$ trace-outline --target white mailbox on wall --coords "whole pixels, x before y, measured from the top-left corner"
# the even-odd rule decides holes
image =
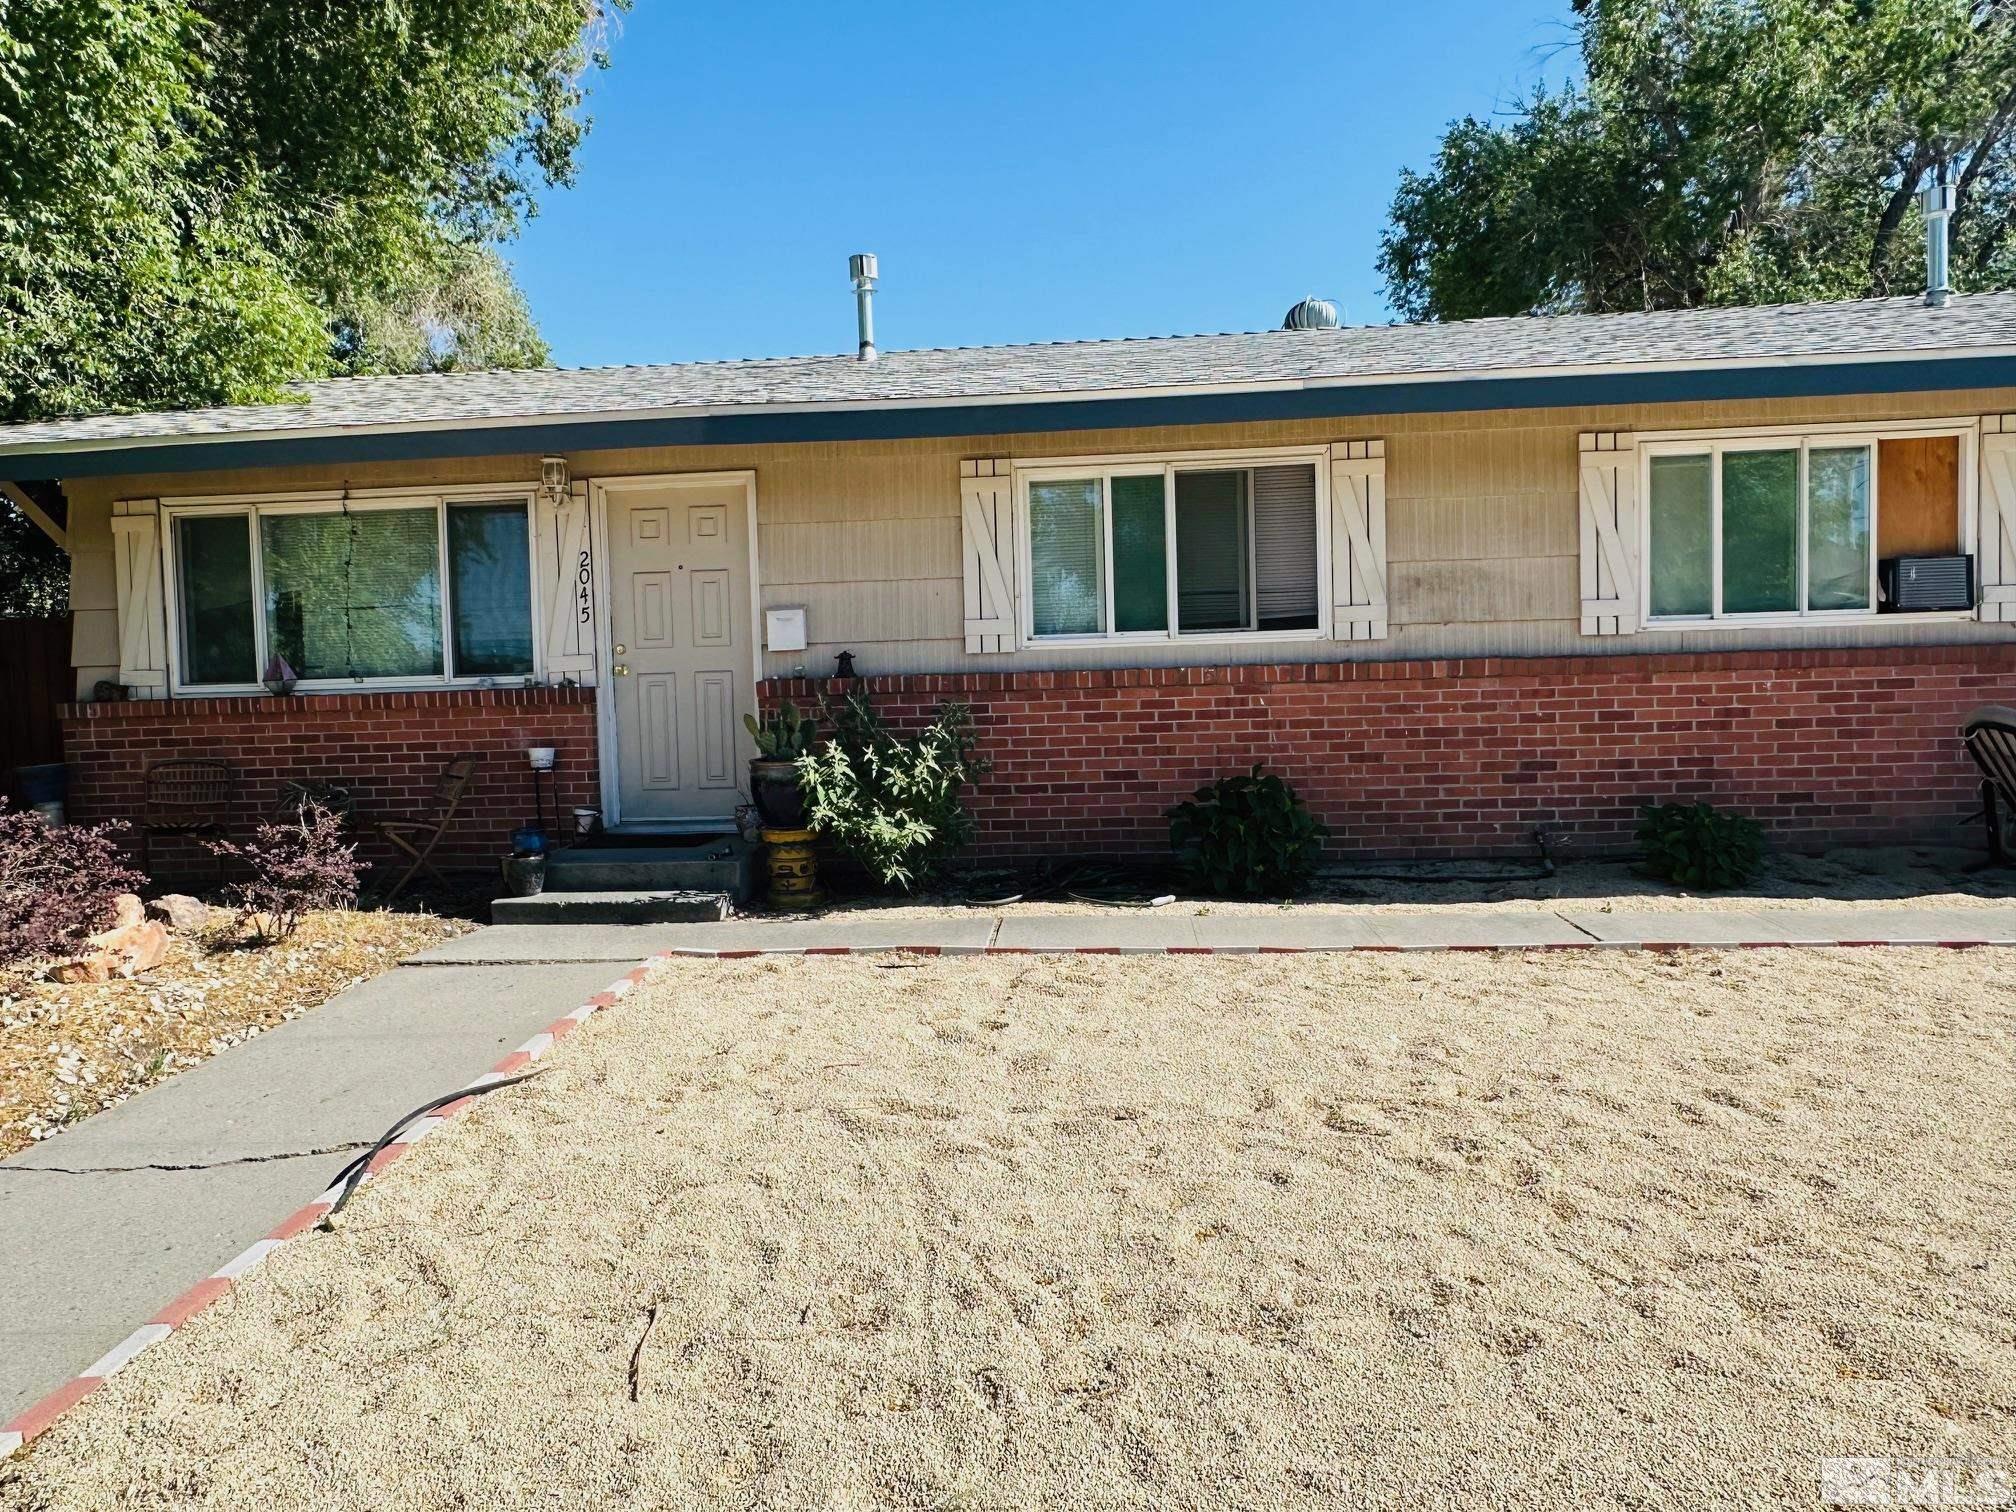
[[[807,646],[806,611],[803,605],[765,609],[765,633],[766,649],[772,652],[803,651]]]

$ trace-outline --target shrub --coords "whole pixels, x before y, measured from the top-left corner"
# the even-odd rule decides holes
[[[904,737],[888,729],[865,693],[851,692],[835,720],[835,735],[821,751],[799,757],[798,766],[809,828],[829,837],[841,851],[864,864],[884,885],[911,891],[931,877],[950,855],[971,841],[974,825],[961,796],[966,783],[987,771],[987,762],[975,757],[971,711],[964,704],[940,703],[932,723],[915,737]]]
[[[145,880],[127,861],[114,836],[127,826],[117,820],[97,825],[52,826],[35,811],[13,809],[0,797],[0,964],[70,953],[87,936],[111,924],[117,895],[140,890]]]
[[[343,843],[343,816],[310,799],[301,804],[298,818],[258,824],[250,842],[207,841],[213,855],[243,862],[251,871],[249,879],[230,884],[226,891],[237,907],[241,923],[249,923],[262,940],[279,940],[293,935],[307,911],[348,906],[356,898],[361,868],[354,855],[355,846]]]
[[[1195,882],[1210,892],[1251,896],[1293,894],[1308,882],[1318,861],[1327,826],[1314,818],[1289,783],[1256,764],[1248,774],[1227,777],[1198,789],[1190,800],[1170,809],[1171,842]]]
[[[1637,837],[1644,848],[1644,864],[1651,873],[1681,886],[1708,889],[1742,886],[1754,877],[1762,861],[1762,831],[1754,820],[1704,802],[1691,805],[1672,804],[1644,807]]]

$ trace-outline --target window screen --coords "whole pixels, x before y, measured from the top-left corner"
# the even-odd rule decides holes
[[[1117,478],[1112,479],[1114,628],[1116,632],[1143,632],[1166,631],[1168,622],[1166,528],[1164,478],[1159,474]]]
[[[451,506],[447,512],[451,621],[455,677],[526,675],[533,670],[530,579],[526,508],[521,504]]]
[[[1730,451],[1722,459],[1722,612],[1730,614],[1798,610],[1799,454],[1796,450]]]
[[[182,645],[182,681],[189,685],[241,685],[256,682],[262,669],[256,655],[250,524],[245,513],[186,517],[176,521],[176,562]]]
[[[1650,611],[1655,615],[1709,615],[1713,608],[1713,526],[1712,455],[1655,456],[1650,459]]]

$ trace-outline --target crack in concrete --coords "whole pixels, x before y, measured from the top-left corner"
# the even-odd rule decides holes
[[[1602,942],[1603,937],[1580,924],[1575,920],[1562,913],[1556,911],[1553,916],[1593,941]]]
[[[155,1171],[172,1172],[202,1171],[242,1165],[275,1162],[353,1152],[371,1148],[377,1141],[361,1140],[303,1150],[239,1156],[204,1162],[178,1163],[157,1162],[118,1166],[71,1167],[55,1166],[0,1165],[0,1176],[25,1173],[78,1175],[123,1174]]]

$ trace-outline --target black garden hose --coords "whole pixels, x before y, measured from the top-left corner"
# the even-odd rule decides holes
[[[465,1086],[427,1101],[401,1117],[369,1148],[344,1167],[337,1177],[342,1189],[321,1222],[322,1227],[331,1227],[331,1221],[346,1205],[361,1183],[373,1158],[396,1141],[398,1135],[415,1121],[438,1108],[467,1097],[483,1095],[501,1088],[525,1082],[542,1073],[545,1068],[536,1069],[482,1084]]]

